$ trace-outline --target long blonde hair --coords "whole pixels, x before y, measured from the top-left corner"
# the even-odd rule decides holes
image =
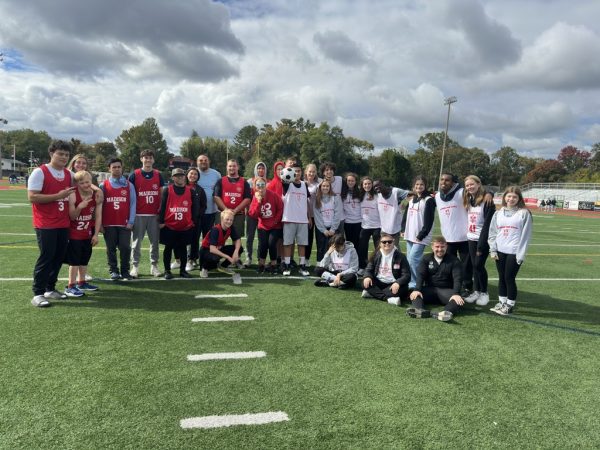
[[[471,180],[479,185],[478,191],[473,195],[469,194],[466,188],[463,189],[463,205],[467,210],[470,205],[470,201],[471,195],[474,200],[476,206],[480,205],[483,201],[486,193],[484,189],[481,181],[479,177],[475,175],[468,175],[465,179],[465,186],[467,181],[467,180]]]

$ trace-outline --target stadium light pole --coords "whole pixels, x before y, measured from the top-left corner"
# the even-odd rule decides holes
[[[2,151],[2,143],[0,139],[0,180],[4,179],[3,178],[3,170]],[[0,117],[0,124],[6,124],[9,122],[5,119]],[[1,53],[0,56],[2,56]]]
[[[451,96],[444,100],[444,105],[448,106],[446,126],[444,137],[442,152],[441,162],[440,167],[440,173],[439,178],[441,178],[443,172],[443,168],[445,152],[446,145],[448,134],[449,120],[450,116],[451,104],[457,102],[457,98],[455,96]]]

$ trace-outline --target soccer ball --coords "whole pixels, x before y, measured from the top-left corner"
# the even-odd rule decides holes
[[[294,181],[296,176],[295,174],[295,170],[293,168],[287,167],[288,168],[283,168],[280,173],[280,177],[283,183],[290,183]]]

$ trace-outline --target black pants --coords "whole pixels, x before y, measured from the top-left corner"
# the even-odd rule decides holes
[[[34,295],[42,295],[46,292],[55,290],[58,276],[65,257],[68,243],[69,228],[47,229],[39,229],[35,228],[36,237],[40,254],[34,267],[32,288]]]
[[[357,276],[354,272],[349,274],[345,274],[340,277],[340,280],[349,287],[354,287],[357,280]],[[319,267],[314,268],[314,272],[317,277],[321,277],[323,273],[327,271],[336,276],[340,271],[332,270],[328,270],[327,268]]]
[[[382,281],[377,278],[374,278],[370,287],[366,289],[369,294],[374,298],[379,300],[386,301],[391,297],[400,297],[401,300],[406,300],[408,296],[408,284],[400,285],[399,293],[393,294],[391,290],[392,283],[387,283]]]
[[[131,239],[132,231],[125,227],[117,226],[104,227],[104,238],[107,249],[107,255],[109,270],[112,274],[114,272],[119,273],[119,269],[117,259],[117,247],[120,254],[120,262],[121,268],[120,273],[124,275],[128,274],[130,269],[131,243]]]
[[[331,237],[325,235],[319,230],[315,228],[315,234],[317,245],[317,262],[320,262],[323,258],[329,247],[329,242]]]
[[[305,248],[305,256],[307,262],[309,260],[312,253],[312,249],[314,240],[315,231],[316,227],[315,228],[314,222],[311,227],[309,223],[308,234],[308,244]]]
[[[344,232],[346,240],[352,242],[356,250],[359,248],[359,244],[361,229],[361,222],[357,223],[344,223]]]
[[[199,242],[202,232],[202,223],[200,219],[198,221],[193,229],[191,238],[189,246],[190,246],[188,257],[188,259],[193,260],[199,260],[199,248],[200,242]]]
[[[517,297],[517,292],[516,277],[520,267],[516,260],[516,255],[497,252],[499,259],[496,261],[496,265],[499,277],[498,291],[500,297],[506,297],[510,300],[516,301]]]
[[[196,227],[183,231],[178,231],[163,227],[160,231],[160,243],[164,245],[163,256],[163,262],[165,271],[170,271],[171,257],[172,253],[174,253],[176,259],[180,259],[180,273],[184,272],[187,261],[187,246],[193,238],[196,231]]]
[[[379,247],[380,233],[380,228],[367,229],[361,228],[359,239],[358,253],[359,261],[359,268],[363,269],[366,268],[367,263],[368,259],[369,242],[372,237],[375,250]]]
[[[266,230],[258,228],[258,241],[259,245],[258,250],[258,258],[262,260],[266,259],[268,252],[270,259],[273,263],[277,258],[277,244],[279,239],[282,239],[283,235],[282,229],[278,229]]]
[[[450,299],[454,294],[453,290],[449,288],[439,288],[431,286],[424,286],[421,291],[424,297],[418,297],[412,303],[415,308],[424,309],[424,304],[440,304],[445,305],[445,310],[455,314],[459,312],[462,307]]]
[[[474,289],[475,291],[487,293],[488,289],[488,274],[485,265],[489,252],[489,246],[486,244],[482,250],[481,255],[477,255],[477,251],[478,241],[468,241],[469,251],[473,271]]]
[[[200,262],[202,269],[211,270],[217,268],[218,265],[221,258],[220,256],[210,253],[210,249],[202,247],[200,250]],[[229,256],[232,256],[235,250],[235,246],[232,244],[226,245],[220,248],[221,252]],[[229,260],[224,260],[222,264],[223,267],[227,267],[231,264]],[[240,258],[244,251],[243,247],[241,247],[239,253]]]
[[[200,225],[202,237],[206,236],[210,231],[214,225],[216,213],[210,213],[208,214],[203,214],[200,219]]]
[[[471,263],[471,259],[469,255],[469,250],[468,241],[461,241],[459,242],[448,242],[447,253],[451,254],[459,258],[462,268],[463,281],[462,286],[465,289],[472,290],[473,286],[473,267]]]

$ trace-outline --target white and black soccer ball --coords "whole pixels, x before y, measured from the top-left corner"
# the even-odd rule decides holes
[[[290,183],[294,181],[296,176],[295,174],[295,170],[293,168],[287,167],[282,169],[280,173],[280,177],[283,183]]]

